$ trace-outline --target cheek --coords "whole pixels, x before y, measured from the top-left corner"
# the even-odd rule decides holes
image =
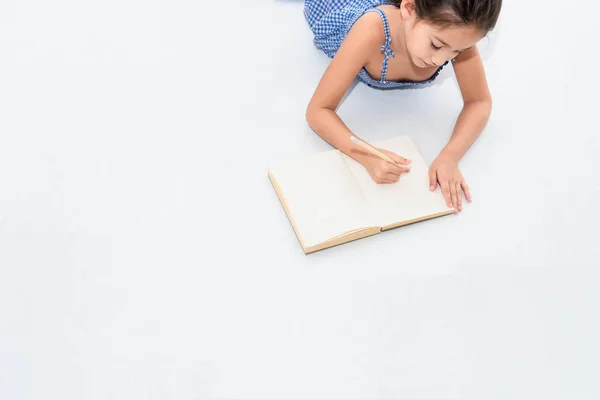
[[[408,52],[412,55],[415,55],[415,53],[419,52],[418,50],[420,46],[418,45],[417,38],[413,33],[408,33],[406,39],[406,44]]]
[[[430,46],[430,42],[427,36],[421,33],[423,32],[414,31],[408,38],[407,47],[409,51],[413,56],[417,56],[421,58],[428,57],[432,55],[433,50]]]
[[[427,43],[422,40],[416,41],[418,40],[416,40],[411,43],[411,45],[409,49],[410,52],[413,57],[423,58],[427,58],[431,56],[430,53]]]

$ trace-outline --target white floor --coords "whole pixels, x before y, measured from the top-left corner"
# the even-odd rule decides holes
[[[495,109],[486,130],[460,164],[475,199],[461,214],[410,226],[305,256],[266,175],[268,165],[295,156],[330,148],[307,127],[303,111],[329,60],[315,49],[299,1],[232,1],[224,2],[133,0],[78,1],[2,0],[0,8],[0,399],[80,400],[111,399],[600,399],[600,315],[598,226],[600,132],[598,128],[598,4],[532,0],[506,2],[498,28],[481,45]],[[382,92],[357,85],[338,111],[352,129],[371,141],[409,133],[430,163],[447,140],[461,104],[451,67],[432,86],[421,90]]]

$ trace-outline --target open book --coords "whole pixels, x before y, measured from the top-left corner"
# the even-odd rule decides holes
[[[376,147],[391,151],[410,160],[411,170],[401,175],[398,182],[390,184],[377,184],[361,164],[337,149],[311,154],[268,168],[268,175],[300,243],[306,254],[376,234],[389,229],[453,213],[454,209],[447,206],[439,187],[433,192],[429,190],[428,166],[420,153],[408,136],[399,136],[388,140],[370,143]]]

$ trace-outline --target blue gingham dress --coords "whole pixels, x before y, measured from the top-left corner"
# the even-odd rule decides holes
[[[386,40],[381,49],[384,53],[384,61],[382,67],[381,79],[377,80],[372,78],[363,66],[357,76],[358,80],[373,88],[380,89],[398,89],[416,85],[420,85],[432,82],[438,75],[447,62],[440,66],[436,72],[428,79],[423,81],[389,81],[385,79],[387,70],[389,56],[395,56],[391,47],[391,40],[387,18],[380,9],[376,8],[381,5],[394,3],[383,0],[304,0],[304,15],[314,35],[313,41],[316,47],[324,52],[328,57],[333,58],[354,23],[367,12],[376,12],[381,16]]]

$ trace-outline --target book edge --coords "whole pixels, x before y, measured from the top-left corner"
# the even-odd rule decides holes
[[[308,254],[351,242],[357,240],[361,239],[378,234],[382,231],[381,227],[369,227],[365,228],[360,228],[335,237],[317,245],[311,246],[306,249],[306,253]]]
[[[284,210],[287,217],[302,248],[306,255],[308,248],[306,247],[301,235],[297,228],[296,224],[291,212],[288,207],[287,202],[275,177],[270,166],[268,169],[268,176]]]
[[[454,210],[445,211],[424,216],[402,221],[392,224],[384,226],[380,229],[383,231],[394,229],[399,227],[423,221],[440,217],[452,214],[454,214]]]

